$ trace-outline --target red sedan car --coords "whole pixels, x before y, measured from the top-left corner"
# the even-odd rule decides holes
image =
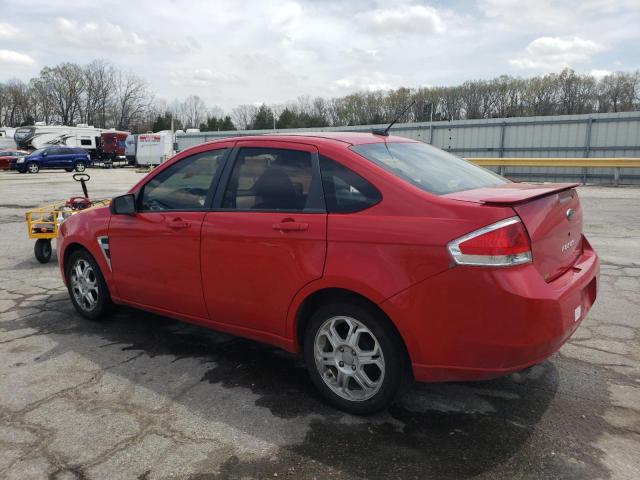
[[[0,150],[0,170],[9,170],[10,168],[11,162],[17,160],[17,158],[22,157],[28,156],[30,154],[26,151],[18,150]]]
[[[421,142],[369,133],[319,133],[300,135],[271,135],[226,139],[186,149],[145,177],[126,194],[113,199],[109,207],[90,209],[68,218],[61,226],[58,250],[62,275],[77,311],[89,319],[103,318],[110,304],[125,304],[277,346],[303,355],[313,382],[331,403],[351,413],[366,414],[385,408],[408,379],[424,382],[490,379],[539,363],[558,350],[576,329],[596,299],[599,259],[582,232],[582,211],[574,184],[534,185],[515,183]]]

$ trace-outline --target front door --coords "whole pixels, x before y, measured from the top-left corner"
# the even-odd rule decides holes
[[[202,274],[205,300],[212,321],[238,327],[248,333],[252,331],[284,336],[287,310],[296,292],[308,283],[322,276],[326,252],[326,218],[319,174],[317,149],[310,145],[262,140],[238,142],[234,161],[226,166],[215,203],[215,211],[205,214],[202,230]]]
[[[138,211],[133,215],[113,215],[109,227],[109,242],[112,266],[118,296],[128,302],[173,313],[206,319],[207,313],[202,293],[200,263],[200,234],[203,218],[211,200],[213,186],[224,160],[227,150],[222,148],[187,157],[160,171],[147,182],[138,193],[137,206]]]

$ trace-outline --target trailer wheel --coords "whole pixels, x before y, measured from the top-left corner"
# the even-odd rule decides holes
[[[37,239],[34,248],[34,253],[36,258],[39,262],[44,264],[49,262],[52,254],[52,248],[50,239]]]

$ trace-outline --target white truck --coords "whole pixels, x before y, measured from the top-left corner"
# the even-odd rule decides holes
[[[174,145],[174,134],[170,131],[163,131],[155,133],[141,134],[137,136],[136,159],[136,164],[144,166],[151,165],[159,165],[175,154]]]

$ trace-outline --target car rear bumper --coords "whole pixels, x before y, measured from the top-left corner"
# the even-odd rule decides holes
[[[394,321],[405,341],[412,362],[415,379],[419,381],[444,381],[479,380],[497,377],[541,362],[558,350],[574,332],[595,301],[598,287],[599,259],[587,240],[583,236],[583,252],[570,269],[550,283],[546,283],[532,264],[502,269],[493,268],[455,267],[422,282],[385,301],[381,306]]]

